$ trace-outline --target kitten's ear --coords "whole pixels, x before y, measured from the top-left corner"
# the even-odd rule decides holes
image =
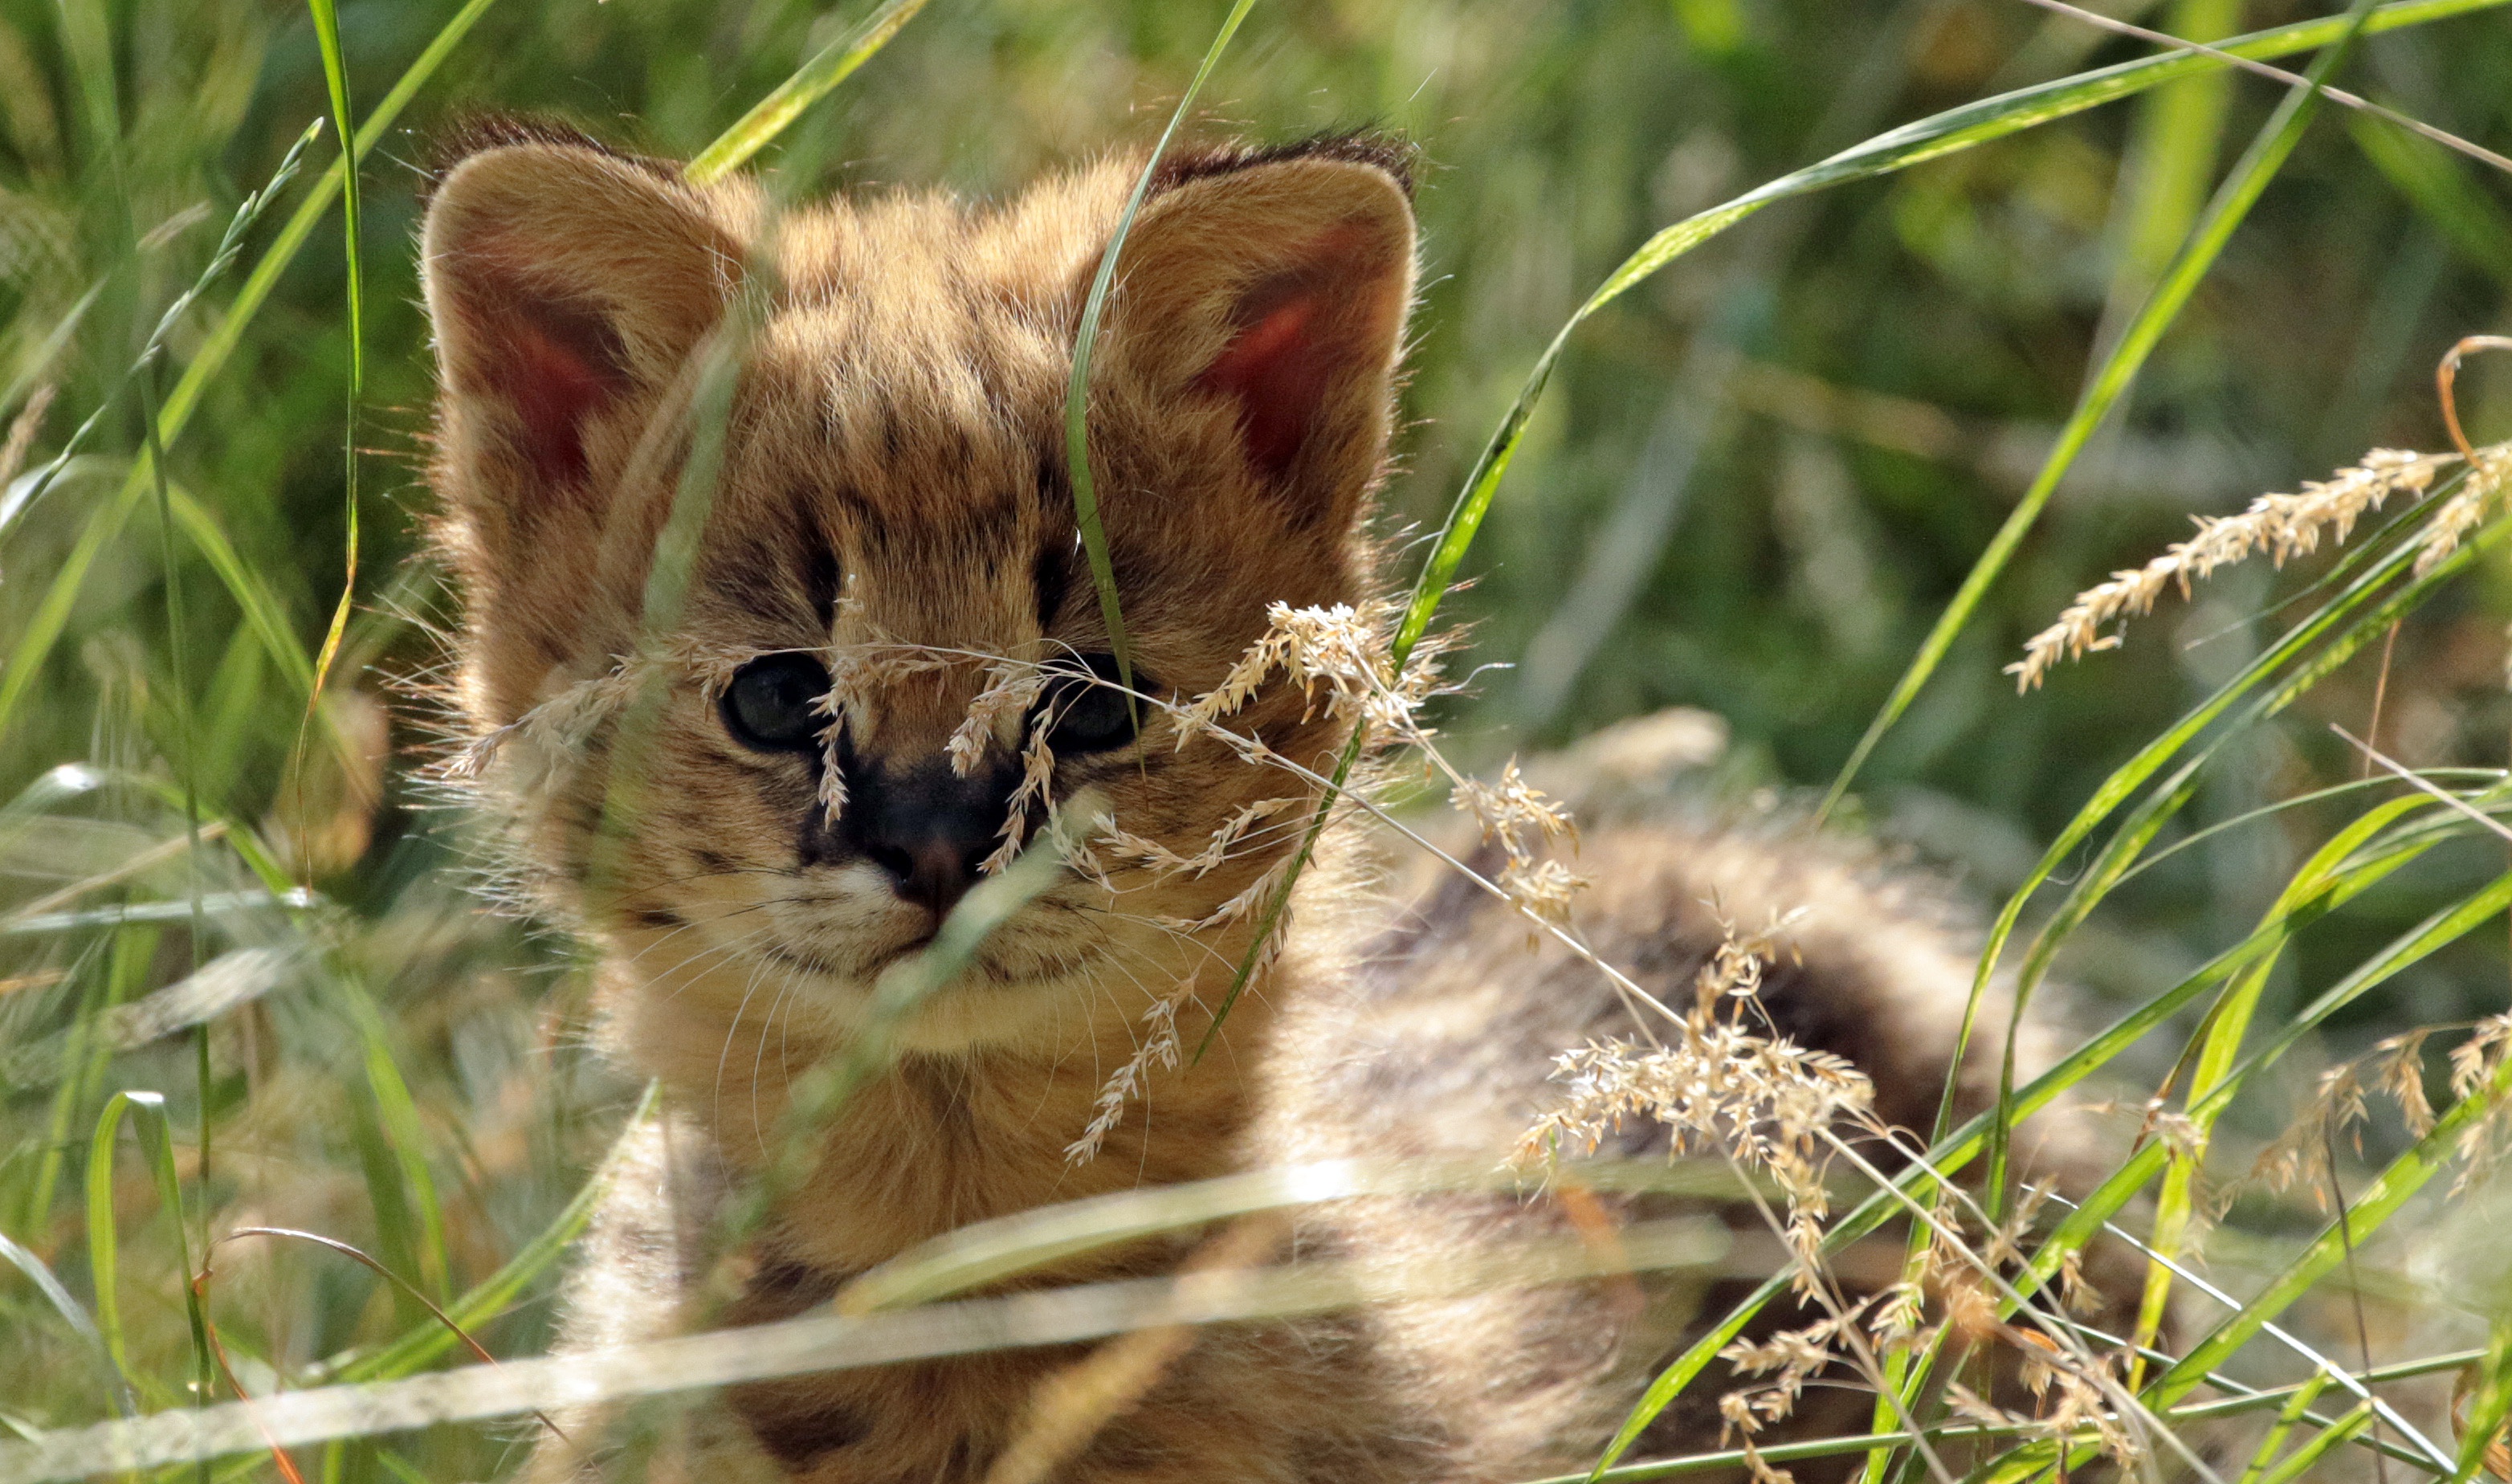
[[[1145,205],[1119,257],[1121,291],[1112,320],[1112,342],[1128,369],[1165,394],[1202,402],[1235,428],[1237,451],[1263,483],[1296,503],[1304,519],[1349,520],[1383,457],[1392,420],[1392,385],[1413,286],[1414,223],[1406,185],[1387,151],[1341,140],[1302,153],[1183,163],[1180,179]]]
[[[467,156],[445,176],[429,203],[422,235],[424,285],[448,405],[462,424],[463,456],[496,462],[498,469],[474,469],[474,495],[507,499],[580,495],[586,482],[588,438],[601,415],[637,393],[664,387],[721,314],[740,271],[741,247],[709,212],[706,199],[647,164],[579,145],[534,142],[491,148]]]

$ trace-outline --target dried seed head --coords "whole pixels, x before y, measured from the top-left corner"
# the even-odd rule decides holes
[[[2263,550],[2279,567],[2291,557],[2315,551],[2323,533],[2342,544],[2362,516],[2401,491],[2422,494],[2440,469],[2457,457],[2375,449],[2354,467],[2338,471],[2329,482],[2306,482],[2299,493],[2263,493],[2240,515],[2224,518],[2195,517],[2198,533],[2140,567],[2113,573],[2111,580],[2083,591],[2051,627],[2027,640],[2022,659],[2006,667],[2023,692],[2037,686],[2058,662],[2119,644],[2119,633],[2103,633],[2103,626],[2148,612],[2167,586],[2177,586],[2186,599],[2192,583]],[[2441,549],[2444,555],[2476,521],[2473,513]],[[2489,488],[2501,481],[2500,473],[2490,478]],[[2448,504],[2436,522],[2451,514]]]

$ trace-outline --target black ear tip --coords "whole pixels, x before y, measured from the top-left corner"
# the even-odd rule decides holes
[[[423,209],[454,168],[470,157],[492,149],[529,144],[559,145],[588,150],[627,163],[664,179],[678,180],[681,168],[672,162],[625,150],[557,117],[491,110],[466,112],[426,137],[419,203]]]
[[[1325,133],[1296,140],[1258,145],[1243,141],[1180,150],[1163,159],[1154,176],[1152,190],[1156,194],[1197,180],[1220,176],[1267,165],[1302,159],[1337,160],[1375,167],[1394,180],[1409,201],[1413,197],[1420,157],[1419,147],[1399,134],[1363,126]]]

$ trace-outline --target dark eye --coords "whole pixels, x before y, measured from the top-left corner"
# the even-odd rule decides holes
[[[1118,663],[1111,653],[1082,656],[1082,663],[1102,684],[1075,677],[1051,687],[1040,707],[1042,721],[1049,726],[1048,746],[1056,754],[1086,754],[1111,750],[1128,744],[1137,736],[1136,715],[1145,706],[1120,687]],[[1155,694],[1153,683],[1138,669],[1133,673],[1134,691]]]
[[[818,661],[802,653],[781,653],[757,658],[736,672],[722,697],[721,712],[727,730],[744,745],[763,751],[800,751],[813,748],[830,721],[816,709],[832,685],[828,673]]]

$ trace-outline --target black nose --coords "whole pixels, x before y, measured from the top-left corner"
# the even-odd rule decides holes
[[[938,915],[947,914],[980,879],[979,865],[998,847],[1018,774],[1009,766],[983,765],[968,778],[958,777],[944,759],[933,756],[900,772],[863,765],[842,745],[839,761],[846,775],[848,797],[832,831],[823,825],[806,832],[804,854],[806,863],[835,863],[850,857],[868,860],[885,873],[899,896]]]

